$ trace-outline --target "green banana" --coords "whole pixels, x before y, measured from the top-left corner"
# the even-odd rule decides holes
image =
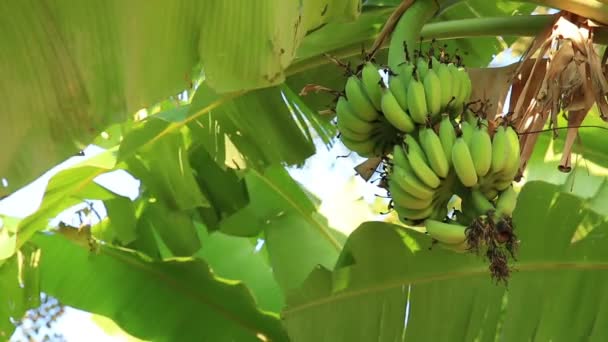
[[[448,223],[430,219],[427,219],[425,222],[426,229],[429,236],[438,241],[447,244],[452,245],[456,245],[465,242],[466,238],[466,226],[454,223]]]
[[[491,200],[495,199],[498,194],[498,191],[495,189],[491,188],[491,189],[482,190],[483,195],[488,199]]]
[[[503,170],[501,178],[511,180],[515,177],[519,169],[520,157],[520,148],[519,139],[517,134],[515,130],[509,125],[505,130],[506,140],[509,147],[509,152],[506,158],[505,164],[505,168]]]
[[[471,198],[473,206],[479,215],[486,215],[490,211],[494,211],[496,210],[493,204],[484,196],[482,192],[477,189],[471,190]]]
[[[474,131],[471,138],[470,150],[477,175],[481,177],[485,176],[488,172],[490,168],[492,159],[492,146],[491,139],[486,128],[480,125]]]
[[[409,113],[413,120],[417,123],[422,124],[426,123],[428,113],[424,86],[417,77],[412,77],[409,83],[407,93],[407,97],[408,109]]]
[[[377,119],[379,115],[378,112],[368,97],[363,90],[363,86],[360,80],[355,76],[350,76],[347,81],[345,88],[346,96],[354,114],[363,120],[368,121],[373,121]]]
[[[397,78],[399,78],[401,82],[406,90],[412,78],[414,69],[414,65],[411,63],[407,62],[400,65],[399,66],[397,70],[398,73]]]
[[[352,131],[357,133],[364,134],[370,134],[374,130],[375,126],[374,124],[363,120],[356,115],[353,111],[351,107],[346,98],[341,96],[338,100],[335,111],[337,115],[338,127],[346,127]]]
[[[425,91],[425,97],[428,111],[431,117],[436,117],[440,114],[441,106],[441,83],[436,73],[433,69],[429,69],[426,73],[426,76],[424,76],[423,83]]]
[[[433,211],[429,217],[430,219],[441,220],[442,220],[447,217],[448,211],[447,205],[447,201],[437,200],[436,199],[433,203]]]
[[[456,138],[455,130],[453,125],[449,116],[445,115],[441,121],[439,127],[439,136],[445,156],[448,162],[448,165],[452,166],[451,154],[452,148]]]
[[[423,150],[417,141],[412,134],[406,134],[404,137],[404,142],[406,146],[410,149],[414,149],[417,153],[423,156],[424,161],[426,162],[428,161],[425,154]]]
[[[422,199],[416,197],[404,190],[400,185],[396,183],[392,180],[389,180],[389,189],[391,197],[397,206],[398,205],[404,208],[417,210],[426,208],[432,205],[432,198]]]
[[[394,166],[400,166],[405,168],[408,169],[410,168],[409,163],[406,156],[402,146],[398,144],[393,147],[392,157],[392,161]]]
[[[506,189],[512,184],[513,180],[514,179],[505,178],[507,179],[497,180],[494,182],[494,186],[498,191],[502,191]]]
[[[391,90],[387,89],[386,88],[382,96],[381,104],[381,108],[387,121],[400,131],[408,133],[413,131],[415,127],[414,123],[407,113],[403,110],[397,101]]]
[[[404,168],[399,165],[395,164],[393,167],[391,175],[388,178],[392,180],[404,190],[417,198],[422,199],[420,200],[432,199],[435,192],[434,190],[430,188],[421,181],[418,178],[413,172],[413,170]]]
[[[424,128],[419,131],[419,140],[432,169],[439,177],[444,178],[446,177],[449,171],[449,165],[446,157],[439,137],[432,128]],[[429,76],[432,71],[433,70],[429,70]]]
[[[370,157],[375,156],[374,150],[376,146],[376,141],[369,139],[365,141],[358,142],[350,139],[342,135],[340,138],[342,142],[347,148],[363,157]]]
[[[461,87],[462,85],[460,81],[460,77],[458,69],[454,63],[448,63],[447,68],[450,73],[452,77],[452,95],[455,99],[450,102],[449,108],[456,108],[462,103],[457,100],[460,98]]]
[[[448,104],[452,98],[453,95],[452,84],[454,81],[450,72],[447,67],[447,65],[442,63],[433,64],[433,68],[436,69],[436,74],[439,79],[441,87],[441,97],[440,95],[441,110],[444,111],[447,107]]]
[[[493,137],[492,144],[492,158],[491,167],[492,173],[497,173],[502,172],[506,165],[507,155],[511,154],[510,153],[509,145],[507,139],[506,132],[503,126],[499,126],[496,131]]]
[[[467,187],[471,187],[477,184],[478,180],[477,174],[476,174],[472,158],[467,145],[463,137],[456,138],[456,140],[452,149],[452,162],[455,171],[462,184]]]
[[[460,124],[460,128],[462,132],[462,136],[468,147],[469,146],[470,148],[470,145],[474,129],[472,125],[465,121],[461,121]]]
[[[468,74],[464,68],[460,69],[462,70],[461,75],[462,81],[461,85],[463,89],[461,91],[462,101],[463,103],[467,103],[470,99],[472,91],[472,85],[471,80]]]
[[[499,217],[504,216],[510,216],[512,215],[516,205],[518,195],[514,188],[511,186],[499,194],[496,204],[496,213]]]
[[[410,209],[402,207],[395,203],[394,207],[398,214],[400,218],[404,218],[410,220],[422,220],[427,218],[431,215],[434,207],[430,206],[424,209]]]
[[[467,84],[468,75],[464,69],[465,68],[457,68],[453,75],[456,75],[456,82],[460,85],[456,88],[458,88],[458,94],[455,95],[456,99],[454,104],[459,105],[465,103],[468,90],[467,89]]]
[[[396,76],[391,76],[389,80],[389,88],[392,93],[403,111],[407,111],[408,107],[407,106],[407,100],[406,85],[402,81],[402,79]]]
[[[425,160],[424,155],[422,151],[419,146],[415,148],[413,145],[409,145],[406,149],[406,155],[411,166],[413,171],[420,180],[428,186],[434,189],[440,185],[440,180],[431,168],[427,164]]]
[[[344,126],[339,120],[338,123],[338,128],[340,132],[341,136],[343,136],[352,141],[357,142],[362,142],[368,140],[369,140],[371,135],[368,133],[359,133],[354,131],[349,128]]]
[[[416,68],[420,77],[421,81],[422,80],[426,77],[427,72],[430,70],[428,64],[428,60],[422,56],[417,58],[416,63]]]
[[[382,79],[377,67],[374,63],[367,61],[364,66],[361,73],[361,78],[364,89],[367,95],[374,107],[378,110],[382,109],[381,108],[382,86],[380,84]]]

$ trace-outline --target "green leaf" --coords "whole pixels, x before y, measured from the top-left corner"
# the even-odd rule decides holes
[[[116,241],[123,245],[129,244],[136,239],[136,229],[137,221],[134,203],[127,198],[117,197],[103,202],[107,212],[107,219],[100,224],[92,227],[92,232],[94,236],[108,242],[112,242]]]
[[[28,0],[0,5],[1,13],[11,13],[2,25],[4,53],[0,56],[2,68],[1,93],[4,103],[4,121],[0,128],[1,144],[6,147],[0,162],[0,178],[8,178],[9,186],[1,190],[0,195],[12,192],[91,142],[95,136],[111,124],[127,121],[128,114],[151,105],[190,87],[194,68],[199,62],[203,65],[206,79],[214,88],[224,92],[273,86],[283,82],[285,69],[291,62],[304,35],[315,26],[335,20],[355,19],[359,12],[359,0],[332,1],[326,12],[322,1],[307,1],[303,10],[299,1],[283,1],[271,0],[227,2],[223,1],[195,2],[186,0],[149,2],[142,0],[131,1],[127,4],[114,0],[91,4],[75,3],[63,0],[44,5]]]
[[[260,309],[274,312],[278,312],[284,307],[284,298],[280,288],[273,275],[273,271],[263,254],[263,250],[256,250],[255,240],[223,234],[219,232],[204,235],[202,242],[203,247],[195,256],[205,260],[213,270],[216,275],[224,278],[239,279],[250,289],[257,302]]]
[[[141,214],[138,218],[137,231],[138,240],[133,245],[136,249],[146,253],[150,256],[156,258],[164,256],[162,252],[164,247],[169,250],[169,256],[191,256],[199,250],[201,245],[196,228],[194,225],[192,215],[189,211],[181,211],[169,208],[163,202],[147,200]]]
[[[158,341],[196,340],[207,339],[215,341],[259,341],[258,334],[272,341],[287,341],[286,336],[277,317],[259,310],[246,287],[241,283],[216,277],[210,271],[207,265],[201,260],[184,258],[161,262],[153,262],[137,254],[100,245],[98,253],[91,253],[59,236],[36,235],[35,243],[41,247],[43,252],[41,261],[42,291],[60,299],[62,303],[84,310],[109,317],[118,323],[128,333],[143,339]]]
[[[216,141],[213,137],[226,135],[242,154],[249,167],[262,168],[267,165],[277,162],[285,162],[289,164],[298,164],[314,153],[314,144],[305,134],[295,121],[293,116],[282,97],[280,86],[249,92],[228,102],[221,103],[218,107],[211,110],[211,122],[195,119],[192,124],[209,128],[197,131],[203,136],[204,141]],[[194,96],[190,110],[191,115],[210,107],[224,99],[203,83],[198,89]],[[219,165],[234,162],[231,160],[221,160],[215,154],[215,149],[205,145]],[[221,149],[220,155],[225,155]]]
[[[203,146],[199,146],[190,151],[190,163],[195,172],[194,176],[201,190],[211,203],[211,208],[200,208],[199,211],[208,229],[217,229],[217,224],[219,220],[233,214],[245,206],[249,203],[249,198],[245,182],[237,176],[235,170],[228,168],[222,169],[219,165],[215,163],[211,156]]]
[[[34,233],[47,227],[48,221],[56,216],[64,210],[87,199],[94,199],[103,200],[114,198],[115,194],[93,182],[97,176],[114,168],[116,161],[114,154],[115,150],[107,150],[107,151],[86,160],[81,163],[60,172],[51,178],[48,184],[40,207],[37,212],[29,216],[21,221],[18,226],[17,247],[22,246]]]
[[[176,210],[185,210],[203,206],[208,207],[209,202],[200,191],[189,164],[188,153],[181,133],[169,133],[139,149],[135,157],[125,160],[129,167],[129,171],[145,185],[150,195],[165,203],[169,207]]]
[[[607,319],[602,292],[608,281],[608,255],[604,247],[608,241],[608,225],[602,217],[587,209],[587,202],[571,194],[560,192],[560,186],[539,182],[530,182],[522,190],[513,219],[521,245],[508,288],[492,283],[483,258],[468,254],[457,254],[437,248],[429,249],[432,239],[414,232],[409,233],[399,227],[377,222],[365,223],[350,236],[334,272],[318,268],[308,278],[300,290],[288,297],[288,305],[283,315],[290,336],[294,342],[325,339],[334,341],[367,340],[391,341],[398,340],[495,340],[520,341],[533,339],[550,340],[605,339],[608,331],[599,323]],[[573,239],[583,227],[587,235]]]
[[[40,289],[39,270],[40,250],[30,245],[26,245],[12,257],[3,261],[0,265],[0,292],[2,296],[0,300],[0,338],[8,341],[16,326],[10,320],[20,320],[28,309],[38,306],[40,301],[39,293]]]

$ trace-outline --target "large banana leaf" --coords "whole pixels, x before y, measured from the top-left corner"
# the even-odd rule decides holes
[[[216,277],[203,261],[189,258],[175,259],[162,262],[154,262],[135,253],[104,246],[92,252],[58,235],[40,235],[35,237],[35,242],[42,250],[40,261],[41,290],[60,299],[61,303],[113,318],[127,333],[147,340],[162,341],[206,340],[215,341],[257,341],[265,339],[275,341],[286,341],[286,335],[276,315],[260,311],[246,287],[241,283]]]
[[[414,341],[492,341],[496,339],[508,341],[542,340],[563,341],[585,340],[600,341],[608,339],[608,326],[602,323],[608,319],[608,297],[603,294],[608,282],[608,254],[605,247],[608,242],[608,225],[603,218],[587,208],[590,202],[561,191],[559,186],[541,182],[532,182],[523,187],[513,219],[521,245],[508,287],[491,282],[483,257],[467,254],[456,254],[436,248],[429,250],[431,242],[428,237],[383,223],[366,223],[351,235],[333,273],[320,267],[310,275],[302,288],[288,297],[283,317],[292,341],[399,341],[403,340]]]
[[[303,37],[310,30],[331,21],[355,19],[360,10],[360,0],[307,1],[302,9],[298,0],[229,1],[158,0],[73,2],[64,0],[47,3],[25,0],[0,4],[0,30],[3,38],[0,57],[0,93],[4,101],[0,143],[5,147],[0,162],[0,178],[8,178],[8,187],[0,189],[0,195],[12,192],[88,143],[110,123],[125,121],[130,113],[184,90],[197,75],[192,74],[195,65],[202,62],[208,82],[220,91],[227,91],[265,87],[282,83],[284,76],[283,70],[290,64]]]

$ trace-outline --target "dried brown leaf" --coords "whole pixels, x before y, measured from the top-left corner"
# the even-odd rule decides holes
[[[510,87],[510,83],[513,77],[514,72],[518,67],[520,63],[515,63],[504,67],[494,68],[470,68],[467,70],[471,79],[471,82],[474,86],[471,97],[472,101],[482,100],[483,101],[488,101],[488,107],[487,119],[492,120],[497,114],[502,113],[505,103],[505,99]]]
[[[382,158],[378,157],[374,157],[366,160],[355,167],[354,169],[361,178],[363,178],[366,182],[369,181],[380,164],[382,162]]]

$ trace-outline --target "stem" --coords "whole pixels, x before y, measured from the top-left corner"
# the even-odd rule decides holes
[[[438,5],[435,1],[425,0],[418,0],[410,6],[406,12],[402,15],[393,32],[390,42],[388,60],[388,64],[391,69],[396,69],[398,65],[404,61],[404,52],[403,47],[404,41],[412,57],[414,48],[418,44],[420,37],[420,32],[424,24],[436,14],[439,9]]]
[[[528,2],[536,3],[543,6],[559,9],[574,13],[578,15],[604,24],[608,24],[608,6],[601,1],[595,0],[528,0]]]
[[[524,15],[508,17],[493,17],[453,20],[427,24],[422,28],[421,35],[426,42],[433,38],[440,40],[459,38],[474,37],[512,36],[523,37],[534,37],[554,19],[552,15]],[[361,46],[372,44],[379,32],[373,32],[366,36],[361,36],[358,42],[337,48],[327,52],[337,58],[346,58],[360,54]],[[288,76],[328,63],[328,59],[322,55],[296,61],[286,71]],[[601,27],[595,29],[595,42],[601,44],[608,44],[608,29]],[[386,43],[381,47],[386,48]]]

